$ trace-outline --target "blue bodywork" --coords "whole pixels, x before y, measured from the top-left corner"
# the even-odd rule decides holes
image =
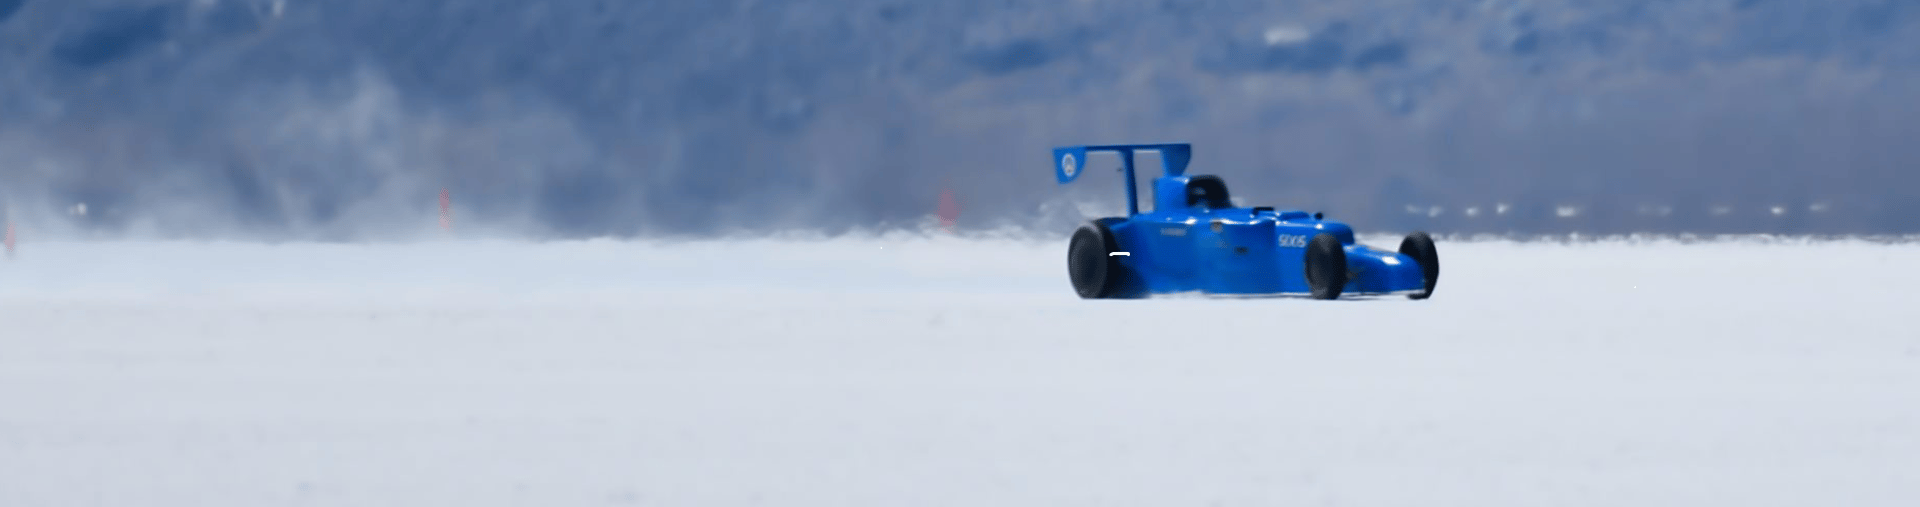
[[[1189,183],[1197,177],[1185,175],[1192,152],[1189,144],[1145,144],[1064,147],[1053,150],[1055,176],[1062,185],[1073,181],[1085,172],[1089,153],[1111,152],[1119,155],[1125,177],[1129,216],[1106,224],[1124,255],[1117,259],[1143,284],[1146,292],[1157,294],[1192,292],[1237,295],[1289,295],[1310,293],[1303,262],[1308,241],[1319,233],[1331,233],[1339,239],[1345,251],[1349,273],[1343,294],[1413,294],[1426,289],[1421,267],[1410,255],[1357,244],[1350,226],[1298,210],[1279,210],[1267,207],[1215,207],[1204,202],[1189,204]],[[1153,208],[1146,212],[1140,211],[1134,175],[1134,153],[1144,151],[1159,152],[1164,175],[1153,179]]]

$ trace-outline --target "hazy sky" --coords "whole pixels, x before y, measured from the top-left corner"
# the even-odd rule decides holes
[[[950,190],[962,205],[961,227],[1059,227],[1121,208],[1117,180],[1092,177],[1065,189],[1051,181],[1046,149],[1061,144],[1182,141],[1197,143],[1193,172],[1221,174],[1246,203],[1324,211],[1366,230],[1426,229],[1441,232],[1697,232],[1900,233],[1920,231],[1912,165],[1920,159],[1920,8],[1896,1],[1681,0],[1677,1],[1135,1],[998,3],[969,0],[402,2],[375,0],[0,0],[0,195],[13,219],[42,233],[332,239],[397,238],[433,231],[440,190],[449,190],[461,230],[515,235],[697,235],[794,229],[840,230],[918,226]]]

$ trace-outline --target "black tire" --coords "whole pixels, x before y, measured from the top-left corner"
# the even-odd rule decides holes
[[[1305,254],[1304,267],[1311,295],[1314,299],[1329,300],[1336,299],[1341,295],[1348,280],[1348,267],[1343,245],[1335,235],[1328,233],[1321,233],[1314,236],[1307,246]]]
[[[1076,292],[1084,299],[1098,299],[1122,297],[1129,297],[1130,277],[1118,258],[1110,254],[1119,251],[1117,242],[1108,226],[1124,220],[1117,218],[1107,218],[1091,222],[1079,228],[1070,241],[1068,259],[1070,280]]]
[[[1423,232],[1414,232],[1405,238],[1399,248],[1399,253],[1406,255],[1414,259],[1422,270],[1424,281],[1424,289],[1421,293],[1410,294],[1409,299],[1420,300],[1430,298],[1436,286],[1440,268],[1437,252],[1434,242],[1428,234]]]

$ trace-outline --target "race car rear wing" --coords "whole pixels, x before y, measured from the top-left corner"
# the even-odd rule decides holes
[[[1070,183],[1083,173],[1089,152],[1114,152],[1119,154],[1123,162],[1123,169],[1130,216],[1139,213],[1134,166],[1134,153],[1138,151],[1152,151],[1160,153],[1164,176],[1182,176],[1191,158],[1191,145],[1186,143],[1163,144],[1103,145],[1058,147],[1053,150],[1054,166],[1057,181],[1061,184]]]

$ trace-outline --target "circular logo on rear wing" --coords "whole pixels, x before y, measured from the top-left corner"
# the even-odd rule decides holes
[[[1063,155],[1061,161],[1061,165],[1064,175],[1068,177],[1073,177],[1077,172],[1077,160],[1073,153],[1068,153]]]

